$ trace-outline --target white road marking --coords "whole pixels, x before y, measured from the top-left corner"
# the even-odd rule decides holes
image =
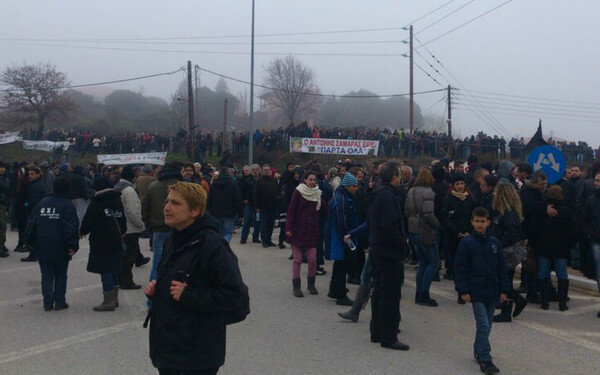
[[[4,301],[0,301],[0,307],[6,307],[6,306],[22,304],[35,301],[41,301],[43,298],[40,292],[40,294]],[[76,293],[89,290],[101,288],[102,284],[96,284],[92,285],[81,287],[71,289],[67,289],[67,294],[72,293]]]
[[[137,326],[141,326],[141,322],[135,321],[137,322],[129,322],[89,332],[44,344],[33,346],[29,348],[0,355],[0,364],[3,364],[44,353],[50,351],[57,350],[65,347],[83,343],[108,335],[116,333]]]
[[[30,265],[11,268],[3,269],[0,270],[0,274],[11,273],[9,272],[25,271],[35,269],[39,271],[39,264],[36,262]],[[84,258],[79,258],[71,261],[70,264],[76,263],[87,262],[88,258],[86,257]]]
[[[583,338],[577,337],[572,333],[529,321],[523,321],[515,321],[515,323],[522,325],[537,331],[554,337],[578,346],[600,353],[600,343],[596,343]]]

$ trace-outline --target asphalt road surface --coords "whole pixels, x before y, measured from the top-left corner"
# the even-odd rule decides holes
[[[327,265],[328,275],[317,277],[318,296],[292,297],[290,249],[264,249],[258,244],[240,245],[237,233],[232,240],[232,247],[238,255],[243,276],[250,289],[252,312],[244,322],[228,327],[226,363],[219,374],[479,374],[479,369],[471,354],[475,325],[470,305],[458,305],[452,283],[448,281],[434,283],[431,293],[441,306],[436,308],[414,305],[414,266],[408,266],[401,307],[402,318],[400,339],[411,347],[409,352],[395,352],[369,342],[370,304],[357,323],[344,322],[335,313],[346,310],[326,297],[331,265]],[[141,326],[146,315],[145,298],[141,291],[121,291],[120,306],[115,312],[93,312],[92,307],[102,299],[100,276],[85,271],[89,246],[85,238],[69,267],[67,301],[71,307],[63,311],[43,312],[38,263],[20,263],[22,254],[11,252],[10,258],[0,259],[0,374],[156,374],[148,356],[148,332]],[[598,296],[571,291],[570,311],[559,313],[557,303],[552,303],[550,311],[542,311],[537,305],[529,306],[512,324],[494,324],[491,337],[494,361],[503,374],[600,374],[600,320],[595,316],[600,308]],[[134,269],[134,280],[145,285],[149,272],[149,266]],[[9,231],[7,246],[12,250],[16,244],[17,234]],[[141,241],[143,254],[150,255],[147,239]],[[302,265],[303,290],[305,285],[306,265]],[[353,297],[356,287],[351,284],[349,296]]]

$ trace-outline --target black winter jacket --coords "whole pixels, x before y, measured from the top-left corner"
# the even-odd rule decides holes
[[[559,215],[553,218],[545,214],[539,226],[538,246],[535,249],[535,255],[552,258],[570,258],[570,251],[577,241],[577,226],[574,215],[569,207],[563,203],[550,200],[548,203],[553,204]]]
[[[255,181],[254,177],[252,175],[248,175],[239,180],[238,184],[239,184],[240,189],[243,201],[248,201],[248,204],[253,205],[253,192]]]
[[[403,211],[398,195],[398,189],[384,184],[373,191],[374,198],[369,209],[369,216],[368,220],[369,232],[370,251],[373,256],[389,258],[405,259],[407,255],[406,240],[403,228],[404,224],[403,215]]]
[[[530,245],[535,249],[538,245],[538,241],[540,230],[540,224],[543,220],[544,216],[547,216],[547,207],[548,205],[541,191],[535,187],[526,184],[522,189],[520,193],[523,209],[524,220],[522,224],[524,235],[528,240]]]
[[[590,237],[596,241],[600,241],[600,191],[595,190],[592,195],[588,197],[583,206],[582,211],[582,222],[584,229],[585,234]]]
[[[219,176],[212,184],[208,195],[207,210],[216,218],[234,218],[236,215],[243,216],[243,204],[240,190],[237,184],[228,176]]]
[[[126,234],[126,219],[121,199],[121,193],[113,189],[106,189],[97,192],[92,199],[82,220],[80,231],[82,235],[90,234],[89,238],[90,248],[87,270],[89,272],[102,274],[103,273],[117,271],[122,252],[122,242],[121,233]],[[118,225],[114,222],[116,218]],[[109,213],[112,209],[113,214]]]
[[[27,191],[25,207],[27,212],[31,212],[32,209],[46,196],[48,192],[46,184],[44,182],[42,176],[30,183]]]
[[[71,249],[75,251],[79,250],[79,221],[75,207],[68,198],[55,195],[51,195],[43,199],[32,211],[28,221],[35,221],[35,227],[32,244],[34,247],[35,256],[41,261],[56,261],[54,262],[66,261],[69,259],[68,250]]]
[[[277,199],[280,198],[280,190],[275,179],[272,177],[268,177],[264,176],[255,182],[253,194],[254,199],[253,200],[255,209],[272,208],[276,208]]]
[[[498,215],[493,219],[491,227],[491,232],[501,243],[503,249],[524,240],[524,237],[520,220],[516,212],[511,210],[507,212],[502,216]]]
[[[470,223],[472,212],[475,207],[475,202],[470,194],[465,200],[461,200],[450,193],[444,200],[441,212],[442,222],[448,233],[448,238],[457,240],[459,233],[471,232],[471,225]]]
[[[5,175],[0,175],[0,205],[4,206],[8,206],[9,200],[9,195],[10,181],[8,177],[8,173],[3,174]]]
[[[237,262],[227,243],[219,233],[218,222],[208,214],[206,214],[182,231],[173,231],[165,242],[163,256],[158,268],[158,276],[150,313],[151,322],[149,335],[150,339],[150,356],[154,366],[158,368],[170,368],[184,370],[192,370],[216,368],[222,366],[225,358],[226,328],[223,313],[240,304],[242,291],[241,280],[236,269]],[[178,274],[183,274],[183,278],[187,285],[178,302],[170,296],[170,282],[179,279]]]
[[[500,242],[494,237],[487,234],[483,235],[474,232],[470,236],[463,238],[459,245],[455,261],[455,283],[457,291],[460,295],[469,294],[472,302],[483,302],[488,305],[496,305],[499,301],[500,293],[504,293],[508,294],[510,290],[510,282],[507,275],[506,268],[506,262]]]

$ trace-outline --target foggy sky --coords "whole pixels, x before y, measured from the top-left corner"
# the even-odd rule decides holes
[[[435,90],[449,85],[469,90],[455,90],[456,104],[452,110],[454,135],[466,136],[480,131],[505,136],[532,136],[539,118],[543,118],[545,134],[572,140],[587,140],[594,148],[600,144],[600,132],[596,130],[600,117],[598,22],[600,1],[582,1],[515,0],[429,44],[427,42],[505,2],[501,0],[456,0],[413,24],[416,37],[427,46],[417,50],[425,59],[415,53],[415,62],[440,83],[436,82],[415,66],[415,91]],[[188,60],[204,68],[246,81],[250,79],[250,42],[251,0],[141,1],[81,1],[3,0],[2,7],[3,20],[0,24],[0,70],[14,63],[52,63],[75,84],[93,83],[173,71],[185,65]],[[262,83],[264,66],[275,57],[294,54],[313,69],[322,92],[338,95],[363,88],[381,95],[408,93],[408,59],[399,55],[408,52],[408,46],[399,42],[408,38],[408,32],[398,29],[445,4],[450,0],[422,1],[256,0],[256,34],[255,83]],[[168,99],[186,73],[180,72],[169,76],[111,85],[113,89],[141,90],[144,94]],[[444,92],[415,96],[424,113],[441,116],[445,113]],[[201,72],[201,84],[213,88],[218,80],[216,76]],[[268,36],[259,35],[358,30],[385,29],[389,30]],[[247,85],[226,81],[233,95],[249,89]],[[455,10],[454,14],[428,27]],[[386,55],[382,56],[360,56],[356,54]],[[435,55],[442,66],[430,55]]]

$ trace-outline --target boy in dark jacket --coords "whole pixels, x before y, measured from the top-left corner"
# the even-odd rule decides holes
[[[68,263],[72,256],[79,248],[78,234],[79,222],[76,209],[69,199],[69,180],[64,177],[59,177],[53,183],[53,195],[46,197],[31,210],[30,221],[35,221],[35,233],[32,232],[35,257],[39,260],[42,277],[42,288],[44,311],[68,309],[65,297],[66,291]]]
[[[491,349],[489,339],[495,307],[499,301],[504,302],[507,298],[507,294],[510,290],[509,280],[506,271],[506,264],[500,241],[486,232],[490,224],[489,213],[484,208],[478,207],[472,213],[471,223],[474,229],[473,233],[462,240],[458,248],[455,263],[455,281],[458,292],[464,301],[472,303],[477,328],[474,346],[474,356],[480,366],[481,371],[487,374],[494,374],[500,371],[492,362]]]

